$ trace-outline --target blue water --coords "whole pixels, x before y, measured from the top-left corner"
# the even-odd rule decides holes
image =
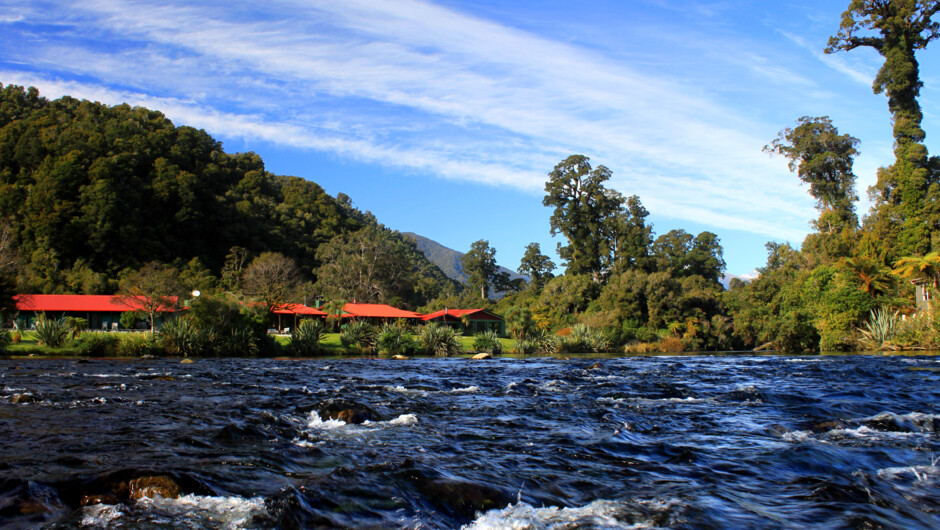
[[[588,359],[428,359],[200,360],[188,365],[175,360],[0,360],[0,525],[9,527],[248,528],[809,528],[940,528],[940,358],[924,356],[684,356]],[[127,496],[128,480],[164,476],[178,488],[172,498]],[[365,410],[366,423],[350,424],[327,417],[337,406]]]

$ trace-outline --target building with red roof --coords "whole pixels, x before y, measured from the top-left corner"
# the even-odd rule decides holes
[[[41,313],[51,318],[73,317],[86,319],[88,329],[101,329],[114,330],[119,329],[121,314],[128,311],[146,312],[143,303],[133,297],[113,295],[60,295],[23,294],[14,296],[14,300],[18,314],[15,320],[18,327],[25,329],[30,328]],[[161,313],[172,313],[177,311],[178,297],[170,297],[171,305],[161,308]]]
[[[425,322],[433,322],[446,324],[474,334],[486,331],[493,331],[505,337],[505,320],[500,316],[485,309],[446,309],[425,315],[421,318]]]
[[[326,312],[301,304],[291,303],[287,303],[273,308],[272,312],[278,316],[278,329],[283,331],[282,322],[282,317],[287,316],[293,316],[294,328],[297,324],[299,318],[318,318],[322,319],[328,316]]]
[[[343,307],[343,311],[342,318],[360,318],[382,320],[384,321],[405,318],[403,319],[420,319],[423,315],[411,311],[401,310],[385,304],[346,303]]]

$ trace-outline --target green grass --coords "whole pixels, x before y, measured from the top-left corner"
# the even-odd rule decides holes
[[[20,343],[15,344],[11,343],[5,348],[5,354],[13,356],[38,355],[43,356],[68,356],[77,355],[79,351],[77,342],[70,340],[61,348],[52,348],[38,343],[35,332],[31,331],[22,332]]]

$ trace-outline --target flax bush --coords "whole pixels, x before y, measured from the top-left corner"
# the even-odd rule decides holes
[[[419,343],[421,350],[425,353],[444,357],[458,354],[460,350],[460,346],[453,328],[445,325],[435,324],[428,324],[422,328],[419,338]]]
[[[341,335],[340,339],[343,346],[349,350],[358,349],[364,352],[371,352],[375,350],[377,332],[374,326],[364,321],[355,321],[346,325]]]
[[[417,351],[418,346],[413,337],[403,327],[393,324],[386,324],[380,330],[377,336],[376,343],[379,352],[393,355],[412,354]]]
[[[187,317],[177,317],[164,323],[160,332],[160,342],[168,353],[187,357],[204,355],[207,347],[205,338],[199,329],[194,319]]]
[[[599,330],[595,330],[582,324],[577,324],[571,328],[570,335],[562,338],[559,347],[559,352],[572,353],[591,353],[602,352],[608,350],[610,346],[608,341],[604,334]]]
[[[489,352],[495,355],[502,353],[502,344],[499,339],[498,334],[492,331],[486,331],[475,336],[473,347],[476,352]]]
[[[62,319],[49,319],[43,313],[37,320],[35,324],[35,330],[38,343],[53,348],[58,348],[64,345],[68,338],[69,334],[69,330]]]
[[[304,319],[296,326],[291,330],[291,341],[287,348],[288,352],[292,355],[299,356],[312,356],[322,353],[323,349],[321,342],[322,336],[325,332],[325,327],[322,321],[318,319]]]

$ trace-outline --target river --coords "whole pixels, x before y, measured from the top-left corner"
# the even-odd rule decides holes
[[[484,361],[462,359],[201,359],[187,365],[175,360],[1,359],[0,367],[0,526],[16,528],[534,528],[940,528],[940,356],[779,356],[729,355],[603,358],[508,358]],[[338,408],[348,411],[350,424],[328,416]]]

